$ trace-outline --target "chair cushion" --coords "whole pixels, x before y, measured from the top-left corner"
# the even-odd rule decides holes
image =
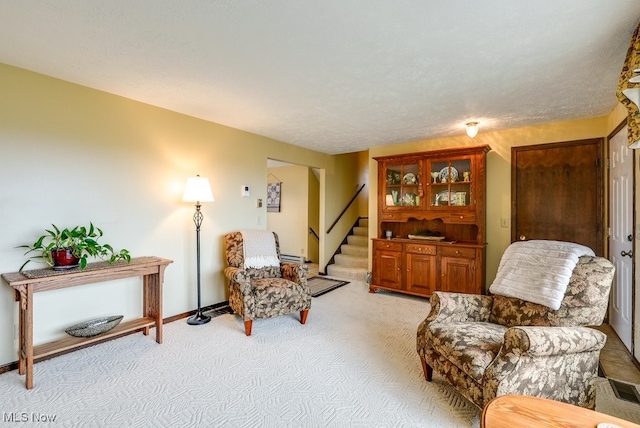
[[[475,322],[471,323],[432,323],[427,330],[427,340],[436,351],[469,376],[480,381],[486,369],[497,355],[502,345],[506,327],[495,324],[483,322]]]
[[[251,279],[256,305],[260,307],[260,317],[269,317],[276,313],[281,313],[282,308],[290,306],[293,308],[299,305],[299,301],[304,298],[306,294],[303,286],[292,281],[282,278],[261,278],[259,279]]]

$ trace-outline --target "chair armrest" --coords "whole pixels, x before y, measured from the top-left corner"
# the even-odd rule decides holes
[[[520,326],[509,328],[504,334],[504,346],[499,353],[504,354],[509,353],[519,355],[527,354],[531,356],[538,357],[557,355],[564,355],[576,353],[598,351],[603,347],[606,341],[606,335],[600,331],[587,327],[531,327]]]
[[[509,394],[535,395],[566,402],[591,409],[595,408],[595,385],[594,380],[597,376],[599,353],[606,340],[606,335],[597,330],[586,327],[526,327],[521,326],[509,328],[505,333],[504,343],[497,356],[487,368],[482,379],[483,389],[483,399],[486,403],[497,396]]]
[[[434,292],[430,298],[431,310],[425,321],[426,323],[475,322],[488,322],[493,300],[492,296],[470,294],[443,292]]]
[[[225,277],[231,281],[237,283],[240,288],[240,291],[244,294],[251,292],[251,286],[249,273],[245,270],[239,268],[231,267],[227,267],[224,271]]]
[[[283,278],[284,278],[302,285],[306,285],[307,276],[308,272],[308,266],[303,264],[295,263],[281,263],[281,273]]]

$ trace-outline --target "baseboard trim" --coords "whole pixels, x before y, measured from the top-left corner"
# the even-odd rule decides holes
[[[130,334],[138,333],[141,331],[132,331],[124,334],[108,338],[102,341],[92,343],[85,346],[66,351],[62,351],[34,361],[35,363],[59,356],[101,343],[126,336]],[[163,319],[163,325],[189,317],[195,314],[197,310],[189,311],[169,317]],[[202,312],[205,312],[213,310],[218,310],[229,305],[229,300],[207,306],[202,308]],[[1,374],[18,369],[18,361],[14,361],[1,366],[0,367],[0,374]]]

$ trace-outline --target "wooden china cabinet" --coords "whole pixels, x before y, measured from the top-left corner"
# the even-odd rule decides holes
[[[444,291],[483,294],[485,286],[486,169],[486,153],[492,149],[487,145],[482,146],[447,149],[373,158],[378,162],[378,220],[377,237],[373,239],[373,268],[370,292],[383,289],[409,294],[428,297],[436,290]]]

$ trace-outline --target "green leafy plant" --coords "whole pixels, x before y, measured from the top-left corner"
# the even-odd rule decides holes
[[[52,229],[44,229],[47,233],[41,236],[31,245],[21,245],[16,248],[27,248],[25,255],[34,252],[39,253],[32,256],[20,267],[20,272],[31,260],[40,258],[50,266],[54,266],[54,259],[51,253],[57,250],[69,250],[79,261],[79,267],[82,269],[86,268],[88,257],[96,257],[112,263],[118,260],[124,260],[130,263],[131,257],[129,251],[125,249],[116,252],[111,245],[97,242],[103,235],[103,231],[99,228],[90,223],[89,227],[80,226],[76,226],[71,229],[66,228],[61,229],[52,223]]]

